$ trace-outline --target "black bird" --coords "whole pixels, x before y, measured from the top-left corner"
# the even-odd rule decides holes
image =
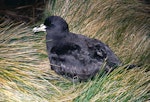
[[[40,28],[34,28],[33,31],[36,32],[41,31],[45,31],[47,32],[46,39],[46,43],[48,55],[51,64],[51,69],[55,71],[57,74],[62,75],[70,79],[72,79],[76,78],[81,81],[84,81],[95,76],[102,68],[103,65],[103,71],[108,72],[121,64],[120,60],[118,58],[109,47],[102,42],[96,39],[92,39],[85,36],[84,35],[76,34],[69,32],[69,30],[67,22],[62,18],[58,16],[51,16],[47,18],[46,19],[43,26],[42,24]]]

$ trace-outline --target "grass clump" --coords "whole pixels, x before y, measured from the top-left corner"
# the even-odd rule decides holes
[[[44,35],[39,37],[39,36],[33,34],[31,29],[27,26],[26,25],[25,27],[23,23],[19,23],[17,24],[12,22],[6,21],[1,24],[0,41],[1,41],[0,48],[0,97],[0,101],[14,102],[39,101],[43,102],[44,101],[48,101],[54,93],[61,94],[60,89],[56,87],[58,86],[52,85],[56,82],[52,83],[45,79],[49,76],[51,79],[48,80],[56,80],[58,79],[56,75],[52,75],[54,73],[53,72],[49,72],[49,65],[47,60],[45,47],[44,45],[45,39]],[[40,63],[44,58],[45,62]],[[51,75],[53,76],[52,78]]]
[[[22,23],[14,23],[9,21],[1,21],[0,42],[0,101],[17,102],[29,102],[33,101],[42,102],[73,102],[71,101],[78,102],[129,102],[127,101],[136,102],[144,102],[149,100],[149,96],[150,88],[149,84],[150,80],[149,65],[150,57],[149,49],[150,51],[150,42],[149,38],[150,34],[149,24],[150,26],[149,6],[140,2],[137,0],[128,0],[124,1],[120,0],[106,0],[108,1],[100,0],[95,1],[89,0],[78,0],[74,1],[66,0],[50,0],[46,7],[45,12],[45,17],[52,15],[57,15],[63,17],[68,23],[70,27],[71,32],[84,34],[84,35],[101,40],[110,46],[113,50],[120,58],[124,64],[133,64],[142,65],[141,68],[137,68],[130,70],[126,70],[121,67],[115,70],[110,74],[101,76],[97,75],[95,79],[87,82],[79,83],[72,83],[65,79],[55,74],[49,67],[49,62],[47,56],[45,44],[45,33],[33,34],[30,26],[25,25]]]

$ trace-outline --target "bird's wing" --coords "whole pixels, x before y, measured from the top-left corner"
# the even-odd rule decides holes
[[[106,60],[107,64],[111,67],[117,66],[117,65],[121,64],[120,60],[118,58],[110,48],[106,45],[100,41],[95,39],[91,39],[91,41],[89,40],[91,42],[86,41],[87,43],[88,49],[89,47],[89,52],[92,56],[94,58],[100,61],[102,61]]]

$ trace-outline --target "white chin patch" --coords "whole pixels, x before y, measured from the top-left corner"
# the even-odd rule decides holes
[[[46,26],[43,24],[42,24],[38,27],[34,27],[32,31],[35,33],[35,32],[39,32],[44,31],[45,33],[46,29]]]

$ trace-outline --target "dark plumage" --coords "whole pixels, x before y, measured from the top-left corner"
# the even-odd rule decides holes
[[[51,65],[51,69],[54,70],[57,74],[65,76],[71,79],[76,78],[77,78],[82,81],[82,80],[86,80],[95,76],[100,70],[105,61],[106,63],[106,64],[104,68],[104,71],[107,72],[111,69],[113,69],[120,64],[120,61],[110,48],[99,40],[89,38],[85,36],[78,34],[76,34],[69,32],[68,25],[64,19],[58,16],[51,16],[45,19],[44,25],[46,26],[46,33],[47,31],[46,39],[46,43],[48,55]]]

